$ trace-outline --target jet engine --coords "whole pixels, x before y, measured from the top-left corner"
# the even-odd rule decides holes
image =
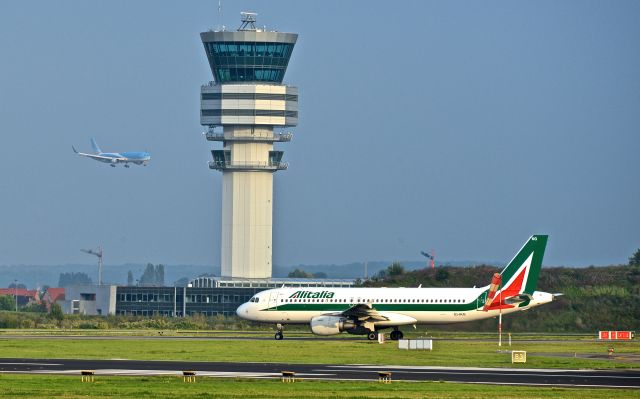
[[[335,335],[347,330],[355,328],[356,324],[351,320],[343,317],[333,316],[317,316],[312,318],[310,323],[312,332],[317,335]]]

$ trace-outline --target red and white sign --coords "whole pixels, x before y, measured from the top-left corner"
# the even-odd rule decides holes
[[[635,331],[599,331],[599,340],[629,340],[633,339],[635,335]]]

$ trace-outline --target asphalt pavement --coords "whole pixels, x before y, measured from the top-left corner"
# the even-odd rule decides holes
[[[81,370],[94,370],[97,377],[101,375],[181,375],[184,370],[195,371],[198,376],[245,378],[279,378],[284,370],[295,372],[298,378],[332,380],[357,380],[374,381],[378,379],[378,372],[391,372],[391,380],[410,381],[440,381],[470,383],[542,386],[624,388],[640,389],[640,370],[572,370],[550,369],[436,367],[420,366],[300,364],[290,363],[249,363],[174,361],[53,359],[0,358],[0,373],[64,374],[79,375]]]

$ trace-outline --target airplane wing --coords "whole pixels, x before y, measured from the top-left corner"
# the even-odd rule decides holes
[[[332,313],[332,315],[337,315],[355,319],[362,322],[388,321],[389,318],[381,314],[374,308],[370,304],[360,303],[362,304],[357,304],[346,310],[342,312]]]
[[[353,320],[357,325],[361,325],[369,323],[379,326],[385,326],[390,327],[404,325],[414,325],[418,322],[415,318],[403,314],[392,312],[378,312],[370,303],[362,303],[354,305],[345,311],[326,314],[328,316],[344,317]]]
[[[120,157],[116,157],[104,156],[94,154],[78,153],[78,155],[89,157],[96,160],[112,162],[126,162],[127,158]]]
[[[101,161],[106,162],[123,162],[127,161],[127,158],[121,157],[101,156],[103,155],[92,154],[79,152],[72,146],[73,151],[78,155],[87,157]]]

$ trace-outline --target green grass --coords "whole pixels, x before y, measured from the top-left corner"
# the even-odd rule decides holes
[[[616,389],[579,389],[501,386],[429,382],[380,384],[376,382],[338,382],[305,380],[291,384],[283,384],[276,379],[264,380],[257,380],[198,378],[196,383],[183,383],[181,377],[97,377],[94,383],[82,383],[79,376],[23,375],[5,374],[0,376],[0,385],[2,389],[2,398],[59,398],[70,399],[91,397],[110,398],[172,398],[258,398],[262,399],[275,398],[381,398],[387,399],[398,398],[486,398],[517,399],[540,398],[566,399],[579,398],[621,398],[638,397],[638,390]]]
[[[388,342],[382,345],[365,340],[348,340],[342,339],[293,341],[227,339],[223,340],[167,339],[64,339],[0,338],[0,357],[37,358],[133,359],[148,360],[182,360],[203,361],[297,363],[417,365],[487,367],[512,367],[509,354],[497,352],[498,348],[496,342],[478,341],[434,341],[434,351],[414,351],[398,350],[396,342]],[[640,355],[640,345],[635,341],[630,342],[604,343],[591,340],[578,341],[522,342],[514,340],[513,346],[502,345],[502,350],[526,350],[528,354],[527,363],[515,366],[526,368],[621,368],[640,367],[640,363],[632,361]],[[615,347],[615,359],[585,359],[579,357],[591,354],[606,355],[610,344]],[[551,356],[555,354],[566,354],[566,357]]]

